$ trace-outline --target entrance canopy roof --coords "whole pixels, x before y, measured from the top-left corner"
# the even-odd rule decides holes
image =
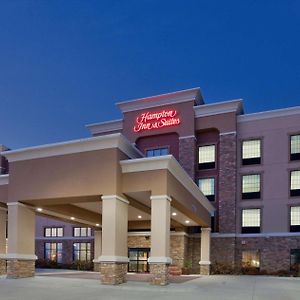
[[[172,211],[172,226],[193,226],[198,225],[210,227],[210,217],[215,209],[172,155],[157,157],[145,158],[121,133],[102,136],[11,151],[7,151],[0,153],[8,159],[10,167],[10,174],[0,183],[0,202],[4,203],[13,202],[21,202],[30,206],[34,209],[41,208],[38,212],[50,215],[56,218],[61,218],[89,225],[101,226],[101,215],[102,211],[101,196],[106,195],[118,195],[129,200],[129,225],[138,228],[144,228],[150,224],[151,216],[151,203],[150,196],[168,195],[171,199]]]

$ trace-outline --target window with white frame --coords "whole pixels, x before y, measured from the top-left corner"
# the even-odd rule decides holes
[[[300,134],[296,135],[291,135],[290,138],[290,160],[300,160]]]
[[[213,201],[215,200],[215,178],[211,177],[212,178],[203,178],[199,179],[198,183],[199,187],[202,192],[208,199],[208,200]]]
[[[250,175],[243,175],[242,178],[242,199],[256,199],[260,198],[261,194],[260,195],[261,185],[261,178],[260,174],[252,174]]]
[[[44,254],[45,252],[45,259],[51,261],[59,263],[62,263],[62,243],[56,243],[54,242],[48,243],[49,242],[45,243]]]
[[[63,228],[61,227],[45,227],[44,230],[44,236],[47,237],[63,237]]]
[[[293,170],[295,171],[291,171],[290,176],[290,196],[300,196],[300,170]]]
[[[88,243],[84,242],[85,243],[73,243],[73,260],[76,261],[91,261],[91,243],[87,242]]]
[[[76,237],[90,237],[92,235],[91,228],[89,227],[74,227],[73,230],[73,236]]]
[[[243,209],[242,212],[242,233],[260,233],[261,219],[261,210],[258,208],[252,208],[248,209]]]
[[[215,145],[207,145],[203,146],[199,146],[199,169],[211,169],[215,168],[216,164],[215,165],[216,157],[216,149]]]
[[[293,232],[299,232],[300,230],[300,206],[294,206],[290,208],[290,231]]]
[[[261,162],[261,140],[257,139],[253,140],[246,140],[242,142],[242,164],[245,165],[260,164]]]

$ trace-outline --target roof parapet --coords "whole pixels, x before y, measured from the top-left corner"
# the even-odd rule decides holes
[[[195,105],[200,105],[204,103],[200,88],[195,88],[184,90],[163,94],[158,95],[149,97],[135,99],[127,101],[116,103],[116,104],[123,113],[131,111],[155,107],[177,103],[189,101],[194,101]]]

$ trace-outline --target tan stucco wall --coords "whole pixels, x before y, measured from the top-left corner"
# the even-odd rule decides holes
[[[119,182],[121,174],[120,167],[118,163],[119,159],[126,158],[118,149],[106,149],[104,150],[92,151],[80,153],[28,160],[26,161],[18,161],[10,163],[10,179],[8,197],[10,202],[26,200],[54,198],[65,197],[107,194],[116,194],[120,188]]]
[[[35,213],[30,209],[21,205],[10,205],[8,208],[8,253],[12,254],[17,253],[17,254],[34,255],[35,251]]]

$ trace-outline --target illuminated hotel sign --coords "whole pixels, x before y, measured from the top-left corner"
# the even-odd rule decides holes
[[[136,118],[136,122],[133,128],[134,132],[138,132],[158,129],[166,127],[175,126],[180,124],[181,120],[178,116],[178,114],[176,110],[162,110],[164,111],[154,112],[145,112],[141,114]]]

